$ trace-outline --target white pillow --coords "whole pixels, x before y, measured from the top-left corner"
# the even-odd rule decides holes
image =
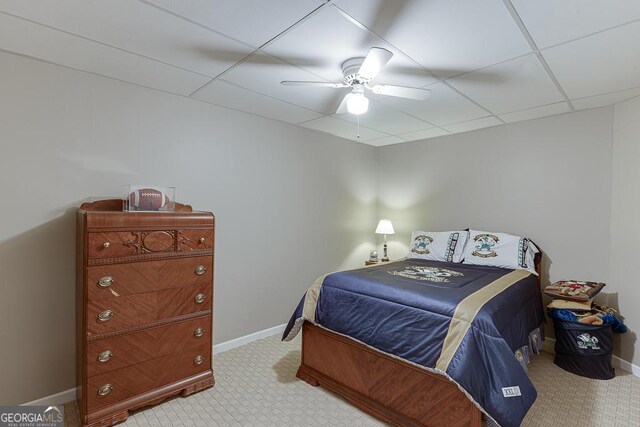
[[[416,259],[423,259],[439,261],[445,261],[458,263],[462,261],[462,257],[469,232],[463,231],[431,232],[413,230],[410,245],[410,252],[406,257]]]
[[[474,230],[470,230],[469,240],[464,252],[464,263],[467,264],[493,266],[512,269],[524,269],[536,275],[534,259],[535,254],[540,251],[528,238],[502,233],[489,232]]]

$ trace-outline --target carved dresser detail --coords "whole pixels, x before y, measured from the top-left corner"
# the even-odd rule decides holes
[[[176,204],[176,212],[122,212],[122,200],[104,200],[83,204],[77,213],[76,296],[78,405],[83,426],[108,426],[126,420],[130,410],[157,403],[175,394],[188,395],[212,386],[214,382],[212,363],[214,215],[207,212],[194,212],[189,205]]]

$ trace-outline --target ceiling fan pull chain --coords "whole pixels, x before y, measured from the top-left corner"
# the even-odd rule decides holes
[[[360,130],[359,115],[357,115],[357,143],[360,143]]]

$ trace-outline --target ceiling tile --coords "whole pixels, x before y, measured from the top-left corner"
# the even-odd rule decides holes
[[[100,1],[68,0],[58,0],[53,2],[45,1],[32,2],[14,1],[0,3],[0,9],[15,15],[100,42],[209,76],[216,76],[254,50],[250,47],[214,32],[192,24],[182,19],[138,1],[122,0]]]
[[[534,53],[526,56],[488,67],[481,70],[448,80],[450,84],[495,114],[515,111],[560,101],[564,99]]]
[[[339,0],[335,5],[340,8],[424,66],[439,75],[445,77],[470,71],[527,53],[532,50],[501,0],[452,1],[448,0],[415,0],[395,1],[373,0]]]
[[[604,3],[600,0],[511,0],[514,6],[530,34],[540,49],[590,34],[632,21],[640,18],[640,2],[636,0],[617,0]]]
[[[217,80],[195,95],[194,98],[214,104],[270,118],[291,123],[297,123],[310,120],[321,117],[322,114],[245,89],[230,84],[222,80]]]
[[[352,123],[329,116],[327,116],[299,124],[304,127],[329,133],[349,140],[356,141],[357,131],[357,127]],[[360,140],[363,142],[384,137],[388,135],[362,126],[360,126]]]
[[[568,96],[572,99],[595,95],[640,86],[640,55],[637,54],[640,43],[640,21],[609,30],[542,51],[543,56]]]
[[[210,78],[170,66],[113,48],[96,43],[14,17],[0,13],[0,49],[18,53],[73,68],[149,87],[183,95],[187,95],[206,83]]]
[[[501,125],[503,123],[496,118],[491,116],[461,123],[444,126],[446,130],[452,133],[458,133],[470,131],[493,126]]]
[[[640,87],[636,87],[636,88],[620,91],[600,95],[572,100],[572,103],[577,110],[591,109],[614,104],[619,103],[640,95]]]
[[[569,105],[565,102],[562,102],[553,104],[510,113],[502,114],[499,117],[508,123],[521,121],[559,114],[571,112]]]
[[[437,82],[436,78],[427,71],[395,49],[383,40],[349,20],[335,8],[327,7],[306,21],[265,48],[266,52],[323,77],[331,81],[339,82],[343,80],[342,67],[343,62],[350,58],[357,57],[364,57],[371,47],[383,47],[395,54],[374,81],[383,83],[414,87],[418,87]]]
[[[390,145],[395,144],[406,142],[407,141],[403,139],[396,136],[388,136],[390,137],[385,137],[378,139],[370,140],[364,143],[366,144],[379,147],[380,146]]]
[[[438,128],[433,128],[431,129],[423,130],[421,131],[402,134],[398,135],[399,137],[409,141],[419,140],[432,138],[449,134],[448,132],[442,129]]]
[[[460,122],[482,117],[488,115],[487,111],[471,102],[443,83],[438,83],[428,87],[432,92],[430,96],[424,101],[419,101],[390,97],[386,98],[382,102],[391,106],[399,110],[438,126],[447,124]]]
[[[191,0],[187,1],[165,0],[146,0],[146,2],[156,5],[209,28],[213,29],[256,48],[262,45],[295,23],[325,2],[319,0],[272,0],[268,1],[260,0]]]
[[[284,86],[279,83],[284,80],[322,81],[322,78],[263,53],[251,55],[248,59],[224,75],[224,80],[245,88],[291,103],[316,111],[328,114],[334,113],[342,99],[349,89],[340,89],[309,87]]]
[[[371,101],[367,113],[360,115],[360,124],[370,128],[391,134],[421,130],[433,127],[432,125],[412,116],[406,114],[380,102]],[[333,115],[336,117],[353,123],[357,123],[358,117],[349,113]]]

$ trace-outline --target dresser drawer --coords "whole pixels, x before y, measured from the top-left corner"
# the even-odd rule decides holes
[[[124,232],[115,232],[93,233],[89,233],[88,238],[88,245],[87,250],[89,258],[94,258],[117,257],[133,255],[138,254],[139,237],[137,233],[128,231]]]
[[[87,287],[88,299],[95,299],[112,298],[175,287],[180,287],[195,284],[202,284],[213,283],[213,260],[211,256],[198,257],[117,264],[94,266],[87,268]]]
[[[214,234],[212,229],[187,229],[185,230],[136,230],[117,232],[92,232],[88,234],[88,246],[87,251],[89,258],[106,258],[166,252],[180,252],[212,249],[214,244]]]
[[[212,315],[202,317],[126,335],[89,342],[87,348],[86,375],[90,377],[112,371],[174,353],[178,349],[184,352],[194,351],[204,345],[211,349]]]
[[[86,329],[88,336],[123,330],[155,322],[159,320],[212,309],[212,290],[210,284],[199,284],[144,293],[106,299],[88,300],[87,307]]]
[[[212,249],[214,245],[214,234],[212,229],[195,229],[193,230],[179,230],[177,239],[179,251],[183,251],[205,249]]]
[[[194,348],[184,351],[176,347],[177,352],[113,371],[88,378],[85,397],[87,403],[87,408],[89,412],[115,403],[153,389],[173,382],[211,369],[211,347],[207,342]]]

